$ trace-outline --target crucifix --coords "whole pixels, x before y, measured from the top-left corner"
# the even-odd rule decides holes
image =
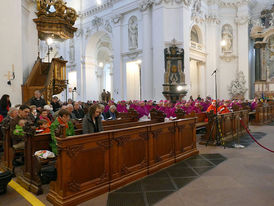
[[[10,81],[12,78],[11,72],[9,70],[7,75],[6,73],[4,76],[7,77],[8,80]]]
[[[11,80],[14,80],[15,78],[14,68],[14,64],[12,64],[12,72],[8,71],[8,74],[3,75],[6,77],[7,77],[8,81],[7,84],[10,85],[11,85]]]

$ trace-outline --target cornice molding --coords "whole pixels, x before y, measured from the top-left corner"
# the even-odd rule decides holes
[[[134,50],[129,52],[125,52],[120,55],[123,57],[127,57],[132,60],[134,60],[143,52],[140,48],[139,50]]]
[[[242,6],[247,6],[250,0],[232,0],[228,1],[218,0],[208,0],[208,2],[207,2],[209,6],[212,5],[217,5],[222,8],[238,8]]]
[[[221,55],[220,57],[223,61],[230,62],[233,60],[238,58],[238,56],[231,54],[223,54],[225,55]]]
[[[156,6],[157,5],[158,5],[162,3],[171,4],[184,4],[186,6],[190,6],[192,2],[192,0],[153,0]]]
[[[122,0],[109,0],[107,1],[103,4],[99,6],[97,6],[97,5],[87,9],[82,12],[81,11],[80,17],[87,17],[92,16],[112,7],[113,7],[114,4]]]
[[[146,11],[146,10],[154,5],[157,5],[155,6],[162,4],[162,3],[174,5],[174,4],[176,5],[183,4],[188,7],[189,6],[190,6],[193,0],[142,0],[140,1],[139,2],[139,9],[142,11]]]

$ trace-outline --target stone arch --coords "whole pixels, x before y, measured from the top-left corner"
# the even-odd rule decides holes
[[[86,41],[84,52],[84,56],[87,58],[96,59],[97,44],[100,39],[105,36],[108,36],[111,43],[111,39],[108,33],[104,31],[99,31],[94,33],[90,35],[89,35]]]
[[[105,88],[106,80],[106,74],[105,76],[104,66],[99,65],[101,61],[104,64],[102,65],[109,64],[108,71],[109,71],[110,64],[112,68],[112,41],[111,37],[108,32],[102,31],[98,31],[89,36],[86,42],[84,49],[84,55],[85,55],[83,60],[85,64],[86,80],[86,84],[87,92],[86,90],[87,97],[98,100],[100,97],[101,90]],[[109,74],[112,72],[108,72]]]

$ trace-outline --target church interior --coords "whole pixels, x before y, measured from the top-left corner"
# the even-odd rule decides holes
[[[46,205],[65,206],[81,205],[102,206],[176,206],[239,205],[243,206],[274,205],[274,135],[274,0],[19,0],[1,1],[0,23],[1,27],[0,38],[1,47],[0,58],[0,206],[42,206]]]

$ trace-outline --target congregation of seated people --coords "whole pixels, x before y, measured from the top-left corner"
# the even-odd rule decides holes
[[[179,101],[174,104],[167,100],[161,100],[157,103],[151,100],[147,101],[140,101],[136,100],[130,101],[118,101],[116,104],[113,100],[105,101],[89,101],[85,103],[80,101],[74,101],[71,99],[64,103],[59,100],[57,96],[53,96],[50,104],[47,104],[45,100],[42,97],[41,93],[38,89],[34,94],[33,98],[26,104],[13,107],[9,99],[9,95],[3,95],[0,101],[0,120],[1,124],[9,124],[13,148],[19,148],[24,149],[24,137],[25,133],[24,129],[26,126],[35,128],[37,134],[42,133],[50,133],[52,138],[51,146],[54,153],[57,153],[55,135],[55,131],[60,124],[66,128],[66,135],[69,136],[74,135],[75,123],[82,123],[83,133],[90,133],[103,131],[102,121],[115,120],[117,119],[117,113],[127,113],[131,109],[137,110],[139,119],[145,117],[149,118],[151,109],[155,109],[161,111],[165,114],[167,118],[176,118],[176,110],[181,109],[185,114],[207,112],[213,111],[215,113],[222,114],[232,112],[235,108],[242,109],[243,102],[240,100],[214,100],[209,97],[204,99],[199,96],[194,100],[191,96],[189,100],[186,100]],[[255,110],[260,101],[256,98],[253,100],[244,102],[251,110]],[[262,104],[267,105],[267,100]],[[4,136],[1,132],[1,138]]]

